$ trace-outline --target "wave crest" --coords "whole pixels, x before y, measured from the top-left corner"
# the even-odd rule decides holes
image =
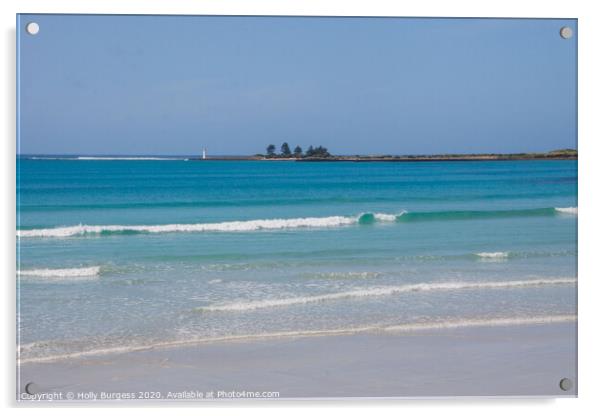
[[[17,270],[17,276],[23,276],[47,279],[65,280],[73,278],[88,278],[97,277],[100,273],[100,266],[91,266],[93,267],[69,268],[53,269],[47,268],[39,269]]]
[[[137,234],[144,233],[239,232],[308,228],[334,228],[344,226],[373,224],[378,222],[399,223],[429,221],[463,220],[542,216],[553,216],[559,213],[577,214],[577,207],[567,208],[544,208],[509,210],[461,211],[408,212],[404,211],[398,214],[376,213],[364,213],[357,216],[342,216],[265,219],[221,222],[216,223],[146,225],[79,225],[51,228],[17,230],[18,237],[26,238],[31,237],[68,237],[86,235]]]
[[[401,212],[403,213],[398,214],[376,213],[363,213],[358,216],[356,220],[358,224],[372,224],[378,222],[395,222],[405,211]]]
[[[578,213],[578,207],[559,207],[555,208],[556,211],[565,214],[570,214],[577,215]]]
[[[449,291],[471,289],[501,289],[550,285],[573,284],[577,282],[575,278],[559,278],[557,279],[540,279],[494,282],[451,282],[423,283],[381,287],[376,287],[319,295],[255,301],[238,302],[218,305],[212,305],[196,308],[197,311],[206,312],[235,312],[303,304],[353,298],[385,296],[409,292],[440,291]]]
[[[150,225],[82,225],[44,229],[22,230],[17,231],[20,237],[67,237],[92,234],[123,234],[156,233],[195,232],[236,232],[298,228],[311,228],[334,227],[356,223],[357,219],[353,217],[334,216],[330,217],[283,219],[237,221],[214,223],[182,224]]]
[[[486,259],[505,259],[509,257],[510,253],[508,252],[481,252],[479,253],[475,253],[475,255],[481,258]]]

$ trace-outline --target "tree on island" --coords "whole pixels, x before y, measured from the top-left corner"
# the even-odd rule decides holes
[[[320,146],[319,147],[315,149],[315,154],[316,152],[317,157],[329,157],[331,156],[327,149],[327,148]]]
[[[322,146],[315,147],[312,145],[308,147],[305,154],[300,146],[296,146],[293,152],[291,152],[289,144],[285,141],[281,146],[280,150],[281,150],[280,154],[276,154],[276,145],[270,144],[266,149],[266,153],[265,158],[275,158],[279,157],[284,158],[315,158],[320,159],[333,157],[328,151],[328,149]]]
[[[291,155],[291,151],[289,146],[287,142],[284,142],[281,146],[281,155],[284,157],[290,157]]]
[[[268,145],[266,149],[267,155],[269,157],[274,157],[275,155],[275,151],[276,149],[275,145],[271,144],[269,145]]]
[[[315,148],[311,145],[307,150],[305,154],[305,157],[323,158],[327,158],[331,156],[327,149],[328,148],[322,147],[324,146],[319,146]]]

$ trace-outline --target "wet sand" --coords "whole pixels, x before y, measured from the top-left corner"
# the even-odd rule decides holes
[[[38,393],[54,393],[54,400],[66,400],[72,392],[75,400],[100,399],[102,393],[136,398],[198,400],[202,392],[203,398],[224,399],[240,398],[248,392],[277,392],[280,398],[460,396],[576,396],[576,323],[554,323],[550,324],[444,329],[399,333],[364,333],[360,334],[227,342],[88,357],[51,362],[22,364],[19,382],[22,392],[26,383],[33,382]],[[559,388],[559,381],[565,377],[573,380],[573,387],[567,392]]]

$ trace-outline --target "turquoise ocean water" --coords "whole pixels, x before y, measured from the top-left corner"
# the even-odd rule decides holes
[[[573,161],[530,161],[389,163],[310,163],[245,161],[38,159],[21,157],[17,161],[18,233],[18,327],[22,362],[225,338],[288,334],[426,327],[571,319],[576,313],[577,222],[577,163]]]

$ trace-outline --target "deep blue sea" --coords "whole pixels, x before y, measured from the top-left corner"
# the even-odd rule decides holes
[[[445,327],[492,323],[551,322],[576,316],[577,218],[577,161],[523,161],[384,163],[157,160],[36,159],[20,157],[17,162],[18,258],[18,323],[22,362],[149,347],[251,336],[262,337],[429,327]]]

